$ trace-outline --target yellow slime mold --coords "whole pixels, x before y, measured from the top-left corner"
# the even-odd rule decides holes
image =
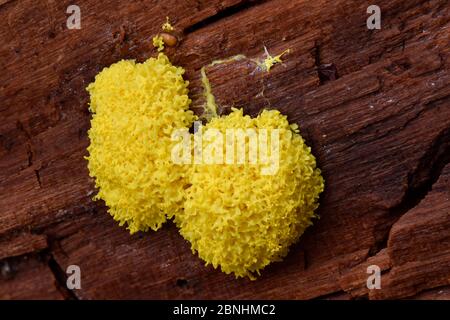
[[[131,233],[150,229],[157,230],[166,219],[181,212],[184,200],[184,189],[187,183],[186,171],[183,166],[172,163],[171,158],[172,141],[171,134],[175,129],[191,127],[195,116],[188,109],[191,101],[188,96],[188,82],[183,80],[184,69],[172,65],[164,54],[159,54],[158,58],[151,58],[141,64],[130,60],[122,60],[105,69],[96,76],[95,81],[88,86],[91,100],[90,107],[92,114],[91,127],[89,134],[90,141],[88,163],[90,174],[95,180],[99,191],[96,198],[104,200],[109,209],[110,214],[122,225],[127,224]]]

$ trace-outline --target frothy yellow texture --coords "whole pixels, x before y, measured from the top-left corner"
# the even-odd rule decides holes
[[[307,227],[312,224],[311,219],[315,216],[314,211],[318,206],[319,194],[324,190],[324,181],[319,170],[316,166],[316,160],[300,135],[296,125],[290,125],[286,117],[276,110],[264,111],[256,118],[244,116],[242,110],[234,110],[231,114],[218,118],[213,118],[205,127],[205,131],[213,127],[224,134],[230,128],[242,129],[280,129],[280,152],[279,169],[275,175],[263,175],[261,169],[262,164],[204,164],[194,165],[191,177],[191,186],[186,191],[185,209],[175,218],[181,234],[190,242],[193,252],[197,252],[200,258],[227,273],[234,273],[237,277],[246,276],[253,278],[262,269],[273,261],[281,260],[287,253],[290,245],[297,241]]]
[[[171,134],[175,129],[191,127],[195,116],[188,109],[190,102],[188,95],[188,82],[183,80],[184,69],[172,65],[163,53],[156,58],[151,58],[142,64],[129,60],[123,60],[103,70],[87,88],[91,97],[90,108],[93,115],[89,132],[90,141],[88,163],[90,175],[95,178],[99,191],[96,197],[105,201],[111,215],[122,225],[127,224],[131,233],[138,231],[157,230],[166,219],[181,212],[184,199],[184,189],[186,185],[186,170],[182,166],[172,163],[171,158],[172,141]]]
[[[188,129],[196,118],[189,109],[188,82],[183,79],[184,69],[172,65],[164,54],[159,54],[158,58],[151,58],[142,64],[123,60],[103,70],[87,88],[91,96],[90,109],[93,114],[91,122],[88,167],[99,191],[95,198],[104,200],[112,216],[122,225],[127,225],[131,233],[151,229],[156,230],[169,218],[173,216],[182,236],[191,243],[191,247],[205,262],[221,269],[224,273],[233,273],[238,277],[248,276],[253,279],[258,272],[272,262],[282,259],[287,253],[290,245],[297,241],[315,216],[319,195],[324,190],[324,182],[313,155],[301,136],[296,125],[290,125],[286,117],[276,110],[264,110],[256,119],[244,115],[242,110],[235,109],[227,116],[213,117],[204,129],[214,128],[225,134],[227,129],[280,129],[279,170],[273,175],[263,175],[259,164],[208,164],[176,165],[171,160],[171,152],[176,142],[172,141],[171,136],[175,129]]]

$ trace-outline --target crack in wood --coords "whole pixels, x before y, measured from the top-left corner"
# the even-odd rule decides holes
[[[36,177],[37,183],[38,181],[39,188],[42,188],[41,178],[40,175],[39,170],[34,170],[34,172]]]
[[[27,161],[27,167],[31,167],[33,164],[34,154],[31,142],[32,138],[30,133],[25,129],[23,124],[19,119],[16,123],[16,128],[21,132],[22,132],[26,139],[26,143]]]
[[[6,9],[6,5],[9,5],[17,1],[18,0],[0,0],[0,10],[4,9],[5,7]]]
[[[251,1],[246,1],[236,4],[225,9],[217,12],[217,13],[202,20],[191,25],[184,29],[184,33],[187,34],[193,33],[210,25],[212,25],[235,14],[249,9],[256,6],[264,3],[269,0],[249,0]]]
[[[336,66],[332,63],[325,63],[322,61],[321,54],[321,46],[320,42],[316,41],[314,48],[313,56],[314,58],[315,67],[319,81],[319,85],[322,85],[330,81],[333,81],[339,78]]]
[[[404,195],[400,203],[389,210],[388,215],[390,222],[383,225],[384,232],[381,232],[382,236],[376,240],[374,244],[369,251],[369,256],[371,257],[377,254],[383,249],[388,247],[389,238],[391,230],[394,225],[401,217],[420,203],[432,189],[433,185],[437,182],[444,168],[450,161],[450,127],[440,133],[432,143],[419,162],[415,170],[408,175],[408,186]]]
[[[43,260],[46,261],[48,267],[53,275],[55,279],[55,284],[56,288],[61,294],[65,300],[80,300],[74,291],[67,288],[67,275],[62,268],[58,263],[54,257],[50,249],[44,251],[40,254]]]
[[[17,256],[5,258],[0,260],[0,280],[5,281],[13,280],[19,273],[19,265],[25,261],[33,260],[40,264],[42,264],[49,270],[53,277],[54,282],[53,283],[54,287],[65,300],[80,300],[73,290],[68,289],[66,284],[67,276],[62,268],[54,258],[50,248],[47,248],[39,252],[32,252]]]

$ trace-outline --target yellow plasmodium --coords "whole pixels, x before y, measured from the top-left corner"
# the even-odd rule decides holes
[[[109,213],[122,225],[127,225],[131,233],[151,229],[156,230],[170,217],[182,210],[184,199],[184,189],[187,183],[186,170],[182,165],[174,164],[171,160],[171,151],[174,143],[171,139],[172,132],[176,129],[190,127],[196,117],[188,109],[191,101],[188,96],[188,82],[183,79],[184,70],[180,67],[174,67],[163,53],[156,58],[151,58],[141,64],[130,60],[122,60],[102,70],[87,88],[90,94],[90,109],[92,113],[91,128],[89,132],[90,143],[88,161],[90,176],[95,178],[98,189],[97,199],[103,199],[109,208]]]
[[[318,198],[324,187],[324,180],[309,147],[305,143],[296,125],[290,125],[286,117],[276,110],[264,111],[256,118],[244,116],[242,110],[234,109],[231,114],[213,119],[203,127],[204,132],[210,128],[216,128],[225,135],[227,129],[279,129],[279,168],[275,175],[262,175],[261,168],[264,164],[198,164],[192,167],[191,185],[186,191],[185,210],[176,216],[175,220],[183,237],[190,242],[192,251],[197,253],[201,259],[226,273],[234,273],[236,277],[247,277],[254,279],[260,270],[272,262],[281,260],[287,253],[290,245],[296,242],[315,216],[314,210],[318,207]],[[207,148],[208,144],[204,142],[203,148]]]
[[[162,26],[162,30],[168,32],[173,31],[174,29],[174,28],[171,24],[168,16],[166,16],[166,21]]]
[[[164,41],[162,37],[163,36],[157,35],[152,38],[153,46],[158,49],[157,50],[158,52],[163,51],[165,47],[164,45]]]
[[[260,63],[259,64],[265,71],[270,72],[270,70],[275,64],[284,62],[281,59],[283,55],[290,52],[290,49],[288,49],[284,51],[280,54],[274,57],[269,54],[267,49],[268,48],[264,47],[266,55],[266,59]]]

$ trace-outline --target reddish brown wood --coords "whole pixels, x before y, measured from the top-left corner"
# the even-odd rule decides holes
[[[49,299],[60,300],[64,298],[64,295],[58,290],[59,286],[47,264],[40,260],[39,257],[29,256],[25,256],[12,260],[4,260],[0,262],[1,282],[0,293],[2,299]]]
[[[418,295],[413,298],[415,298],[419,300],[450,300],[450,287],[446,286],[448,287],[441,287],[429,290],[419,294]]]
[[[25,254],[43,250],[47,248],[47,240],[45,235],[36,235],[28,233],[22,233],[9,237],[3,237],[0,243],[0,259],[4,259],[10,257],[20,256]]]
[[[120,1],[78,1],[82,12],[82,30],[66,30],[66,1],[12,1],[0,1],[0,229],[0,298],[87,298],[289,298],[298,299],[321,298],[448,298],[447,294],[436,294],[450,284],[449,222],[450,166],[450,6],[446,0],[377,0],[382,12],[382,30],[368,32],[365,22],[370,1],[335,0],[199,1],[136,1],[125,4]],[[207,68],[207,73],[222,113],[226,113],[232,106],[244,108],[246,113],[256,114],[264,107],[279,109],[300,126],[301,132],[312,147],[326,179],[326,190],[321,200],[320,219],[306,233],[284,261],[269,266],[258,280],[237,279],[206,266],[194,255],[171,222],[158,231],[131,236],[108,216],[103,205],[92,201],[93,185],[86,168],[87,131],[89,127],[88,96],[84,88],[102,68],[123,58],[145,59],[156,54],[150,43],[168,15],[177,29],[179,46],[166,50],[173,62],[185,68],[193,100],[192,109],[200,113],[204,104],[198,69],[214,60],[244,53],[249,58]],[[284,57],[284,64],[275,66],[270,73],[259,71],[252,60],[264,58],[264,44],[273,55],[291,49]],[[77,263],[82,269],[82,289],[69,292],[64,287],[65,268]],[[381,290],[366,290],[367,267],[377,263],[383,271]]]

